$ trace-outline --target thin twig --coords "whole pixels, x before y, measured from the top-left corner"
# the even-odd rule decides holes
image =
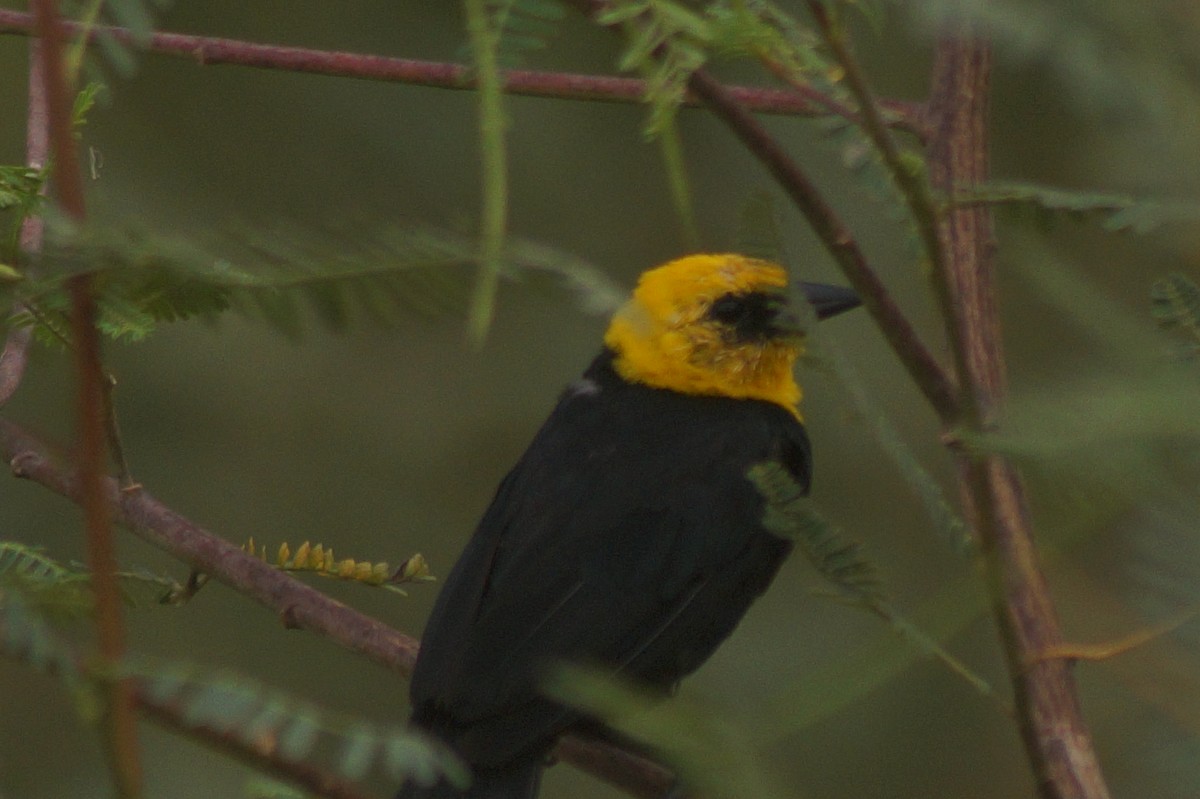
[[[148,491],[126,492],[111,477],[103,480],[104,492],[115,520],[146,541],[277,613],[286,626],[311,631],[402,675],[411,674],[420,642],[331,598],[204,529],[156,500]],[[667,770],[639,755],[604,742],[566,736],[555,753],[558,757],[637,796],[662,796],[672,777]],[[10,421],[0,418],[0,452],[18,477],[30,479],[75,502],[80,502],[80,487],[75,471],[60,464],[51,447]]]
[[[109,663],[118,662],[125,653],[125,637],[120,590],[115,575],[118,567],[108,505],[103,492],[106,451],[104,401],[95,304],[89,275],[79,275],[68,280],[76,371],[81,504],[84,509],[88,564],[90,569],[99,656]],[[61,48],[62,35],[56,0],[36,0],[33,5],[37,32],[41,41],[40,54],[49,143],[54,165],[51,175],[55,198],[65,212],[78,222],[85,218],[84,197],[71,122],[71,89],[66,78]],[[107,694],[105,743],[118,796],[133,799],[142,794],[142,774],[136,721],[130,688],[126,680],[113,680]]]
[[[898,144],[886,124],[877,101],[851,48],[844,28],[822,0],[808,0],[809,10],[830,50],[842,68],[846,85],[859,105],[860,126],[875,146],[908,206],[932,272],[933,291],[945,326],[957,374],[966,371],[965,348],[957,334],[957,308],[950,281],[945,277],[948,268],[944,245],[939,232],[940,214],[924,172],[905,163]],[[959,381],[959,391],[969,391],[969,381]],[[971,398],[967,397],[960,407],[972,408]],[[959,420],[944,419],[945,423]]]
[[[937,360],[928,349],[867,260],[848,227],[827,202],[815,185],[758,121],[703,70],[697,70],[688,82],[692,91],[703,98],[717,117],[724,121],[750,152],[765,165],[807,220],[813,231],[863,300],[863,305],[872,316],[911,377],[944,422],[957,420],[958,410],[957,390]]]
[[[41,41],[35,38],[30,40],[25,163],[32,169],[39,170],[47,163],[49,148],[48,121],[43,76],[43,60],[41,56]],[[6,337],[4,349],[0,356],[0,405],[7,403],[20,386],[28,360],[28,354],[32,339],[31,327],[21,327],[10,331]],[[24,256],[35,255],[41,251],[44,237],[44,221],[39,214],[28,214],[22,219],[19,237],[19,249]],[[47,186],[43,181],[40,191],[45,194]],[[19,303],[13,312],[19,309]]]
[[[203,65],[233,65],[390,82],[458,90],[474,90],[479,85],[471,68],[461,64],[262,44],[238,40],[171,33],[153,33],[143,42],[126,29],[97,25],[88,32],[92,39],[99,35],[110,36],[121,44],[157,54],[188,59]],[[508,94],[561,99],[638,104],[644,101],[646,86],[642,80],[609,76],[525,70],[505,70],[502,77]],[[793,91],[747,86],[730,86],[729,91],[746,107],[758,113],[791,116],[821,116],[829,113],[828,103]],[[912,103],[889,101],[882,103],[897,128],[920,132],[922,123],[918,109]],[[0,34],[32,35],[32,16],[23,12],[0,9]],[[81,25],[64,22],[64,27],[74,37],[84,32]],[[699,98],[685,98],[686,106],[701,106]]]

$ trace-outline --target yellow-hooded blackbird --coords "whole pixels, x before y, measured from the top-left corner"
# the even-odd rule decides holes
[[[781,463],[806,490],[811,478],[810,446],[797,407],[801,394],[792,370],[803,341],[802,317],[789,303],[787,273],[778,265],[737,255],[691,255],[643,273],[631,299],[616,313],[606,333],[604,350],[567,390],[514,469],[507,475],[440,593],[424,635],[411,686],[414,724],[448,743],[473,769],[473,785],[464,793],[444,783],[429,787],[406,784],[399,797],[516,799],[536,796],[545,756],[559,734],[584,720],[539,693],[538,681],[556,661],[595,664],[652,688],[669,688],[706,660],[771,581],[792,545],[762,528],[764,500],[746,475],[751,466],[769,460]],[[803,284],[819,319],[855,307],[859,299],[846,288]]]

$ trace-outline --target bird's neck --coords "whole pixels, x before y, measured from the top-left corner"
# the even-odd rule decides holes
[[[724,342],[695,341],[680,332],[667,332],[648,337],[618,318],[610,327],[604,341],[614,354],[612,367],[624,380],[684,394],[761,400],[779,405],[799,419],[798,407],[802,392],[794,377],[793,368],[800,349],[796,343],[783,341],[734,345]]]

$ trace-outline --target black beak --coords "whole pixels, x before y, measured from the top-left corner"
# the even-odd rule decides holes
[[[861,299],[853,290],[845,287],[823,284],[801,282],[800,287],[805,297],[815,310],[818,320],[823,320],[853,309],[861,305]]]

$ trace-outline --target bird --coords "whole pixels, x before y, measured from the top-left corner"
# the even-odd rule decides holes
[[[614,313],[604,337],[604,346],[579,379],[568,386],[521,458],[508,473],[444,583],[427,623],[410,683],[411,725],[447,745],[472,770],[470,787],[408,781],[397,799],[534,799],[549,751],[562,733],[593,722],[542,694],[538,685],[557,663],[587,664],[664,694],[709,657],[775,577],[792,544],[763,528],[764,499],[746,474],[758,462],[779,463],[806,493],[811,479],[811,449],[799,409],[801,393],[792,369],[804,346],[805,312],[789,290],[788,273],[776,263],[732,253],[702,253],[682,257],[643,272],[628,301]],[[861,304],[852,289],[805,282],[799,287],[821,320]]]

